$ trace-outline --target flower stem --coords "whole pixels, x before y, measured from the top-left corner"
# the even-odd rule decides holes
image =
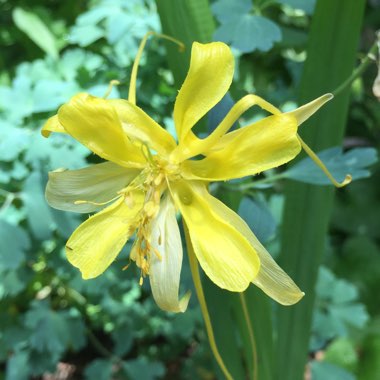
[[[373,55],[376,51],[378,47],[378,40],[376,40],[373,44],[370,49],[361,63],[357,68],[353,70],[352,74],[340,85],[331,93],[335,96],[334,97],[338,95],[351,85],[351,83],[365,71],[373,59]]]
[[[202,314],[204,320],[209,341],[212,352],[218,364],[221,369],[227,380],[233,380],[233,378],[226,367],[220,354],[217,347],[215,339],[211,321],[208,310],[207,305],[205,298],[201,281],[200,276],[198,264],[193,248],[186,223],[183,221],[188,254],[189,258],[191,272],[195,288],[200,305]]]
[[[257,351],[255,339],[253,330],[246,302],[244,293],[239,293],[239,296],[243,311],[245,321],[247,326],[249,337],[250,342],[252,350],[253,360],[253,375],[252,379],[257,380],[258,378],[258,364]]]

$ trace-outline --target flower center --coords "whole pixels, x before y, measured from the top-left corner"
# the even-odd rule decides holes
[[[140,286],[143,282],[143,278],[149,274],[151,254],[155,254],[161,261],[161,253],[151,245],[151,238],[153,225],[153,221],[158,214],[160,207],[160,201],[163,194],[167,189],[168,182],[178,179],[180,175],[178,165],[171,163],[164,159],[158,156],[153,156],[149,155],[147,159],[148,165],[139,176],[138,185],[143,191],[145,196],[144,204],[139,214],[137,222],[136,239],[131,250],[130,258],[135,261],[137,266],[141,269]],[[130,186],[125,191],[126,202],[128,202],[128,197],[131,192],[127,190]]]

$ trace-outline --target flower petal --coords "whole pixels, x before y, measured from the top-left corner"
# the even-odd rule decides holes
[[[230,49],[226,44],[219,42],[215,42],[207,44],[202,44],[194,42],[192,46],[190,66],[187,76],[177,96],[174,108],[174,120],[177,133],[180,143],[184,141],[185,137],[194,125],[214,106],[218,103],[227,91],[232,81],[234,68],[234,60]]]
[[[120,121],[116,112],[108,100],[97,98],[88,94],[82,93],[75,96],[67,103],[60,107],[58,114],[59,121],[68,133],[99,156],[107,160],[112,161],[122,166],[131,167],[142,167],[142,163],[145,161],[140,149],[135,146],[129,141],[122,128]]]
[[[173,312],[184,312],[187,307],[191,293],[187,292],[181,299],[178,298],[180,281],[180,275],[182,264],[182,246],[180,233],[175,213],[175,208],[169,194],[161,203],[159,212],[152,225],[152,231],[150,243],[156,252],[160,253],[160,259],[155,252],[151,252],[151,256],[149,274],[153,296],[158,306],[163,310]]]
[[[235,226],[233,219],[224,217],[223,210],[228,207],[210,195],[203,183],[178,181],[171,184],[171,189],[176,205],[180,210],[187,225],[194,251],[201,266],[210,279],[220,287],[232,291],[244,291],[259,272],[260,262],[256,252],[248,241]]]
[[[101,208],[99,205],[92,204],[92,202],[97,203],[107,202],[116,196],[118,191],[122,189],[136,177],[140,171],[137,169],[127,169],[111,162],[107,162],[98,164],[85,168],[77,170],[60,170],[49,172],[49,180],[47,184],[45,195],[48,203],[51,207],[62,210],[84,213],[90,213]],[[75,204],[76,201],[87,201],[88,203]]]
[[[41,130],[41,134],[45,137],[49,137],[52,132],[65,133],[66,133],[65,129],[63,127],[60,123],[58,119],[58,115],[54,115],[48,119],[44,125]]]
[[[284,114],[272,115],[253,124],[229,133],[221,137],[219,141],[207,155],[203,160],[188,160],[182,163],[183,176],[188,179],[199,179],[211,181],[217,181],[233,179],[256,174],[271,168],[277,167],[293,159],[301,151],[301,146],[297,136],[297,125],[296,120],[293,116]]]
[[[66,252],[69,262],[80,270],[84,279],[88,279],[96,277],[105,271],[114,260],[121,250],[134,230],[137,217],[142,207],[144,198],[141,193],[134,193],[134,205],[130,208],[125,202],[123,197],[121,197],[111,205],[88,219],[76,229],[69,239],[66,245]]]
[[[192,133],[189,133],[186,138],[186,144],[184,145],[173,154],[179,163],[191,157],[201,154],[207,155],[207,154],[223,135],[225,135],[228,131],[239,118],[240,116],[253,106],[257,106],[275,115],[281,115],[281,111],[263,99],[253,94],[248,94],[236,102],[216,128],[207,138],[200,139]]]
[[[120,120],[124,131],[132,141],[135,140],[145,143],[151,148],[158,152],[161,156],[167,154],[176,147],[176,143],[173,137],[163,128],[151,118],[140,108],[126,100],[120,99],[110,99],[109,102],[115,109]]]
[[[312,101],[294,110],[287,113],[289,115],[290,115],[294,116],[297,120],[297,124],[300,125],[309,118],[322,107],[325,103],[329,101],[333,98],[333,94],[329,93],[327,93]]]
[[[286,305],[291,305],[296,303],[305,295],[293,281],[278,265],[252,232],[246,223],[239,216],[226,206],[219,208],[220,215],[223,219],[231,222],[235,227],[250,243],[258,254],[261,263],[259,272],[252,282],[259,287],[269,296],[281,304]],[[213,198],[208,201],[215,209],[221,202]]]

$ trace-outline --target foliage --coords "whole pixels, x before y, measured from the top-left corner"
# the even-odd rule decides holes
[[[189,309],[183,316],[162,313],[153,303],[148,283],[138,286],[138,275],[132,267],[125,271],[120,270],[128,263],[129,246],[104,275],[94,280],[83,281],[77,271],[66,262],[63,249],[65,242],[81,220],[80,216],[51,209],[45,202],[44,191],[48,171],[62,167],[79,168],[99,160],[67,136],[55,135],[46,140],[40,136],[40,129],[45,120],[76,92],[85,91],[102,97],[111,79],[120,79],[121,86],[112,90],[111,97],[126,97],[131,64],[142,36],[149,30],[161,31],[155,3],[150,0],[96,0],[87,2],[3,1],[0,5],[4,20],[0,33],[0,41],[5,47],[0,61],[0,377],[9,380],[36,378],[60,371],[58,363],[73,366],[75,377],[107,379],[213,378],[213,370],[200,315],[194,295]],[[380,313],[377,297],[380,259],[378,221],[379,209],[377,165],[370,170],[376,174],[341,191],[335,204],[326,267],[320,271],[310,350],[325,350],[324,361],[313,361],[310,367],[315,379],[333,378],[352,379],[353,374],[364,380],[379,371],[378,362],[380,329],[376,319]],[[286,108],[295,97],[294,89],[298,85],[314,1],[283,0],[275,2],[240,0],[233,8],[227,0],[212,1],[211,9],[219,25],[214,37],[228,42],[237,49],[237,77],[228,95],[212,112],[207,123],[211,131],[237,98],[247,92],[254,92]],[[282,211],[284,200],[280,179],[290,178],[310,183],[325,184],[325,180],[307,158],[290,169],[267,173],[257,178],[223,184],[214,190],[226,203],[230,202],[262,241],[275,253],[279,251]],[[337,147],[322,151],[321,155],[337,177],[351,171],[355,179],[368,177],[370,173],[367,168],[374,163],[378,144],[378,103],[369,93],[371,74],[353,88],[354,102],[349,116],[347,146],[355,139],[355,148],[344,152]],[[160,123],[172,127],[171,110],[176,91],[172,74],[167,67],[165,46],[152,39],[142,60],[138,83],[138,102]],[[239,329],[230,331],[242,351],[245,343],[241,320]],[[256,109],[242,117],[239,124],[244,125],[264,115]],[[190,275],[186,263],[182,276],[183,288],[191,288]],[[266,341],[263,332],[271,329],[269,323],[257,334],[259,340]],[[365,353],[365,360],[358,362],[359,349]],[[263,300],[261,311],[270,304]],[[239,320],[238,313],[230,321]],[[255,317],[255,304],[251,305]]]

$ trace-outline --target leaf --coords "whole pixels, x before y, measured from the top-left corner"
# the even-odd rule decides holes
[[[7,162],[15,160],[21,152],[25,150],[29,143],[30,131],[15,126],[10,123],[8,123],[0,120],[0,160]]]
[[[123,363],[123,369],[128,376],[130,380],[140,380],[142,379],[147,380],[154,380],[162,377],[165,372],[165,368],[163,364],[159,362],[155,361],[148,361],[148,359],[144,357],[139,357],[139,358],[132,360],[127,361]]]
[[[332,364],[325,362],[321,362],[313,361],[311,364],[312,379],[315,380],[356,380],[354,375],[346,370]]]
[[[44,197],[44,191],[42,185],[42,178],[40,172],[34,171],[25,182],[22,197],[27,213],[28,222],[34,236],[41,240],[47,239],[51,236],[52,230],[56,227],[49,208]]]
[[[113,363],[109,360],[102,359],[98,359],[93,361],[87,366],[86,367],[84,372],[86,380],[91,380],[95,379],[100,380],[108,380],[112,378],[113,367]]]
[[[15,271],[9,271],[4,274],[3,272],[2,274],[2,278],[0,284],[0,300],[6,297],[10,297],[15,296],[25,289],[26,285],[27,285],[23,278],[20,278],[19,273]]]
[[[27,234],[22,228],[18,226],[12,225],[0,219],[0,272],[6,269],[15,269],[19,267],[21,263],[25,260],[26,256],[26,252],[30,247],[30,240]]]
[[[54,134],[47,139],[41,137],[40,133],[36,133],[31,136],[29,149],[26,150],[24,158],[26,162],[31,164],[34,169],[40,170],[42,162],[47,164],[45,168],[49,170],[54,170],[58,168],[62,168],[77,169],[86,166],[86,162],[85,157],[89,154],[89,150],[68,136],[60,134]]]
[[[358,354],[354,345],[352,341],[346,338],[340,338],[335,340],[330,344],[325,352],[324,360],[332,364],[334,364],[353,372],[356,371],[358,363]]]
[[[233,106],[234,102],[229,92],[228,92],[208,113],[208,134],[212,133],[222,121],[227,114]],[[237,122],[235,122],[230,130],[234,130],[237,126]]]
[[[63,312],[61,313],[63,317],[64,316],[67,323],[68,345],[72,350],[77,351],[81,349],[85,346],[87,341],[86,334],[86,327],[83,319],[81,314],[75,309],[71,309],[68,313]]]
[[[72,44],[76,43],[82,47],[86,47],[90,45],[104,36],[104,31],[99,27],[95,25],[78,25],[73,27],[69,36],[69,40]]]
[[[232,18],[225,22],[222,22],[220,26],[216,31],[213,39],[222,41],[241,51],[243,54],[257,50],[264,52],[270,50],[275,42],[279,42],[282,37],[281,29],[272,21],[262,16],[247,14],[242,14],[235,18]]]
[[[349,305],[335,305],[331,306],[329,310],[330,314],[334,319],[339,320],[347,325],[354,326],[358,328],[363,328],[368,321],[369,320],[369,316],[364,305],[360,304],[353,304]],[[344,334],[346,332],[346,328],[343,331]]]
[[[54,58],[58,58],[58,50],[56,45],[56,41],[54,36],[47,27],[41,19],[35,14],[31,12],[26,11],[21,8],[15,8],[12,13],[13,19],[17,27],[22,31],[38,46],[49,55],[50,55]]]
[[[47,79],[40,79],[36,84],[32,90],[33,102],[33,112],[36,113],[43,112],[56,111],[58,107],[70,98],[76,93],[80,92],[80,87],[76,83],[67,81]]]
[[[29,378],[28,354],[26,351],[16,351],[10,358],[7,362],[5,380],[28,380]]]
[[[274,236],[277,226],[276,222],[269,209],[265,202],[261,199],[253,199],[250,197],[245,197],[241,202],[239,208],[238,213],[246,222],[251,229],[255,234],[260,241],[264,243]]]
[[[336,278],[334,274],[327,268],[320,267],[316,290],[317,297],[313,323],[313,346],[317,341],[321,344],[336,336],[344,336],[348,334],[349,327],[363,328],[369,319],[365,306],[357,302],[358,298],[358,292],[356,287],[347,281]]]
[[[277,0],[277,2],[286,5],[288,5],[296,9],[300,9],[304,11],[306,13],[310,15],[314,12],[315,4],[316,4],[316,0]]]
[[[235,18],[248,13],[252,8],[252,0],[240,0],[236,2],[232,2],[229,0],[218,0],[212,4],[211,8],[215,16],[220,23],[224,23],[235,19]]]
[[[129,323],[126,323],[113,331],[111,335],[115,345],[114,350],[115,354],[119,356],[123,356],[129,352],[132,346],[133,340],[133,331]]]
[[[370,176],[370,171],[365,168],[377,162],[377,151],[373,148],[355,148],[344,153],[342,151],[342,147],[334,147],[322,151],[318,153],[318,156],[323,162],[329,170],[335,179],[342,182],[346,175],[350,174],[354,180],[362,178],[366,178]],[[283,173],[284,177],[306,183],[322,185],[332,185],[331,182],[319,167],[308,157],[295,164],[290,169]]]
[[[25,315],[25,326],[31,330],[30,340],[29,341],[31,346],[38,352],[48,352],[49,354],[58,356],[63,353],[70,339],[68,332],[68,325],[64,314],[56,312],[50,309],[48,302],[40,301],[33,301],[31,307]]]
[[[29,356],[29,366],[31,374],[35,379],[35,376],[40,376],[48,372],[52,373],[56,372],[58,363],[60,358],[60,353],[54,352],[49,352],[48,354],[44,351],[42,352],[31,349]]]
[[[333,190],[310,186],[286,180],[284,216],[282,226],[282,252],[279,258],[284,270],[292,274],[292,278],[306,294],[303,300],[293,308],[279,308],[277,315],[277,366],[274,378],[284,380],[302,379],[304,375],[308,348],[317,269],[326,253],[326,237],[333,201]],[[345,0],[344,7],[340,1],[318,0],[309,31],[308,40],[307,58],[303,65],[303,71],[300,84],[297,89],[299,104],[303,104],[336,87],[349,77],[357,64],[357,47],[362,28],[363,16],[366,2],[362,0]],[[330,103],[326,109],[322,109],[308,122],[302,128],[302,137],[318,151],[328,146],[340,145],[347,122],[347,113],[349,109],[350,88],[340,95],[339,100]]]

